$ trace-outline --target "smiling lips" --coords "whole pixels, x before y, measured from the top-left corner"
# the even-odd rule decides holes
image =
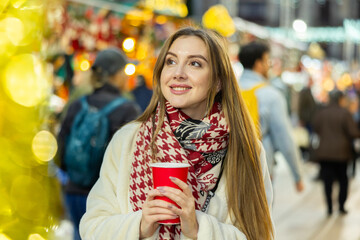
[[[177,95],[186,93],[189,91],[190,91],[191,87],[186,85],[174,85],[170,86],[170,89],[173,94],[179,94]]]

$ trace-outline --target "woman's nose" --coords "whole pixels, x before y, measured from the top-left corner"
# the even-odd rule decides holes
[[[175,70],[174,73],[174,78],[179,80],[186,79],[187,77],[185,66],[178,65]]]

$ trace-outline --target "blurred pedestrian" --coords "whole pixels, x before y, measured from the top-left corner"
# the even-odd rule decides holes
[[[275,154],[276,151],[280,151],[289,165],[290,169],[295,181],[296,190],[300,192],[304,188],[302,180],[300,165],[300,153],[292,135],[292,128],[290,118],[287,112],[287,107],[285,97],[273,86],[268,83],[268,72],[270,68],[270,49],[265,43],[255,41],[241,47],[238,57],[245,70],[239,80],[240,88],[243,90],[251,89],[261,85],[255,92],[257,98],[262,142],[266,151],[266,156],[270,174],[274,178]]]
[[[139,75],[136,79],[136,86],[132,93],[134,96],[136,101],[140,107],[143,113],[143,110],[144,112],[146,108],[150,102],[152,95],[152,90],[147,87],[146,84],[145,79],[143,75]]]
[[[313,127],[312,125],[314,116],[316,112],[320,107],[316,102],[312,92],[313,80],[311,76],[306,72],[302,69],[302,74],[306,82],[304,83],[305,85],[301,90],[299,94],[298,105],[298,109],[299,125],[304,128],[305,128],[309,136],[312,136],[313,131]],[[313,158],[313,154],[310,153],[310,145],[306,146],[301,146],[301,150],[303,158],[306,162],[308,160],[317,161]],[[315,180],[319,180],[319,173],[315,178]]]
[[[287,111],[290,117],[291,117],[292,111],[291,106],[292,108],[292,87],[283,80],[282,75],[283,70],[282,67],[282,63],[280,59],[274,59],[272,62],[271,71],[272,75],[270,79],[270,84],[280,91],[282,93],[286,100],[287,106]]]
[[[318,147],[315,149],[316,159],[320,164],[320,175],[324,184],[324,191],[326,199],[328,215],[331,215],[333,211],[332,196],[332,188],[334,180],[338,180],[340,186],[338,200],[340,213],[346,214],[345,204],[348,194],[348,182],[347,169],[349,161],[351,161],[353,157],[353,151],[352,146],[354,138],[360,137],[360,132],[351,114],[346,107],[346,99],[344,93],[338,90],[335,90],[329,93],[329,104],[318,112],[315,116],[314,120],[313,129],[319,138]]]
[[[136,103],[129,101],[123,101],[116,106],[114,101],[119,101],[123,90],[126,84],[127,78],[124,72],[124,68],[127,63],[127,58],[118,48],[109,48],[99,52],[91,69],[91,79],[94,90],[91,94],[85,96],[71,103],[67,111],[58,136],[59,149],[58,153],[61,163],[61,169],[68,173],[69,179],[64,188],[66,201],[70,216],[74,224],[74,240],[80,239],[78,227],[81,217],[85,213],[87,196],[94,182],[98,178],[99,170],[103,157],[101,153],[95,156],[95,152],[91,152],[90,156],[84,155],[83,159],[79,158],[84,150],[85,152],[88,147],[83,147],[71,156],[70,150],[77,145],[82,146],[90,146],[105,150],[105,148],[112,135],[123,125],[135,119],[140,114],[140,110]],[[102,146],[97,146],[96,139],[91,139],[86,143],[80,141],[88,141],[85,139],[77,139],[79,142],[68,142],[74,138],[74,133],[81,124],[90,115],[79,115],[84,114],[98,113],[106,108],[110,109],[112,106],[112,111],[105,116],[107,124],[106,129],[97,129],[96,131],[102,136],[108,136],[102,144]],[[84,134],[93,127],[100,126],[101,122],[95,123],[90,121],[87,127],[81,130]],[[74,165],[85,163],[84,166],[78,166],[81,172],[75,172]],[[87,182],[81,180],[91,176],[94,177]],[[89,157],[93,157],[89,163]],[[86,107],[87,113],[83,112]]]
[[[200,240],[217,239],[273,239],[273,230],[271,218],[272,189],[266,163],[264,150],[258,140],[252,123],[245,109],[225,45],[225,39],[218,34],[209,30],[189,28],[182,28],[170,36],[161,50],[154,69],[154,92],[151,102],[143,114],[137,121],[125,126],[114,136],[106,152],[99,179],[89,194],[87,210],[80,224],[81,235],[85,239],[129,239],[196,239]],[[182,162],[190,164],[187,183],[177,179],[171,179],[182,191],[169,187],[153,189],[150,162]],[[161,225],[157,221],[176,218],[180,216],[180,225]],[[164,201],[155,199],[156,196],[165,196],[175,201],[180,208]]]
[[[301,127],[302,126],[306,128],[310,135],[312,132],[312,126],[313,118],[316,112],[317,108],[317,104],[314,97],[312,93],[312,89],[313,81],[311,76],[307,74],[308,78],[307,76],[308,81],[304,84],[306,84],[302,89],[299,94],[298,107],[298,114]]]

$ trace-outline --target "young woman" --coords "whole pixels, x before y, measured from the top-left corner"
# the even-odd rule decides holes
[[[80,229],[83,239],[249,239],[273,239],[273,229],[270,213],[270,207],[272,203],[272,190],[263,149],[256,136],[255,130],[244,104],[227,52],[225,40],[213,31],[191,28],[183,28],[174,33],[165,43],[156,62],[153,79],[154,83],[154,92],[151,102],[141,117],[136,121],[127,125],[117,132],[107,149],[99,179],[91,191],[88,199],[87,211],[80,224]],[[175,179],[171,180],[183,190],[166,187],[153,190],[150,162],[184,162],[190,164],[187,183]],[[161,225],[156,222],[180,216],[181,225]],[[160,200],[156,200],[154,196],[166,196],[175,201],[180,208]]]

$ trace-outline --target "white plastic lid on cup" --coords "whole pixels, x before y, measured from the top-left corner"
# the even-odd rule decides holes
[[[167,168],[181,168],[190,167],[190,164],[186,163],[169,162],[160,162],[156,163],[152,163],[151,162],[150,167]]]

